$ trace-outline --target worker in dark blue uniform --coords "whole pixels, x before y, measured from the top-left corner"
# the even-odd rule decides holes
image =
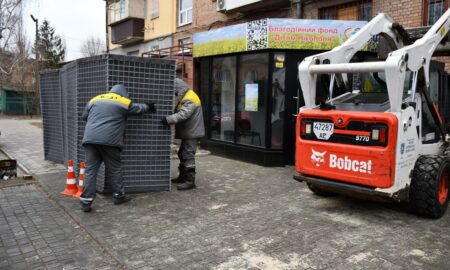
[[[195,180],[196,176],[195,155],[197,148],[198,141],[205,133],[203,116],[200,98],[198,96],[185,82],[177,78],[175,80],[175,91],[176,105],[174,114],[162,118],[162,124],[175,125],[175,137],[182,140],[178,153],[179,161],[180,159],[179,170],[179,177],[172,179],[172,183],[178,183],[177,190],[187,190],[196,188]]]
[[[121,153],[123,145],[123,139],[127,115],[137,115],[149,112],[155,112],[156,110],[154,103],[141,104],[132,102],[127,91],[123,85],[118,84],[112,87],[109,93],[99,95],[91,99],[87,105],[83,114],[82,118],[87,121],[82,142],[86,155],[86,167],[84,185],[84,190],[80,198],[81,208],[85,213],[91,211],[91,205],[95,198],[97,173],[103,161],[105,168],[106,179],[111,187],[113,192],[114,204],[121,204],[130,200],[130,197],[125,196],[122,174],[122,170]]]

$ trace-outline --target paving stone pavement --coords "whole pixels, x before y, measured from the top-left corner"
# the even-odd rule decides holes
[[[46,196],[34,184],[25,186],[9,187],[0,189],[0,269],[114,269],[98,251],[82,236],[73,227],[64,216],[61,210],[50,202]]]
[[[182,192],[176,191],[141,194],[132,194],[133,200],[126,205],[114,206],[111,197],[99,195],[94,203],[94,210],[90,213],[80,212],[78,201],[58,194],[64,187],[65,172],[40,174],[39,181],[76,221],[91,235],[117,260],[128,269],[341,269],[449,269],[450,213],[438,220],[423,219],[409,213],[407,207],[401,204],[372,202],[338,196],[325,198],[316,196],[310,192],[304,184],[292,180],[293,167],[268,168],[211,155],[197,158],[197,190]],[[177,162],[172,162],[172,174],[176,170]]]
[[[44,160],[43,144],[42,123],[42,119],[33,119],[29,120],[25,119],[6,119],[5,116],[0,118],[0,129],[1,133],[0,140],[0,149],[17,159],[20,164],[24,166],[27,171],[34,174],[57,172],[64,169],[64,166],[53,162]]]
[[[130,269],[335,269],[449,269],[450,213],[438,220],[423,219],[409,213],[404,205],[371,202],[337,196],[326,198],[315,196],[302,184],[292,180],[292,168],[267,168],[210,155],[198,158],[198,189],[187,192],[176,191],[133,195],[135,199],[127,205],[113,206],[110,197],[99,196],[94,203],[94,210],[91,214],[82,213],[76,201],[64,198],[60,201],[68,211],[117,258]],[[44,184],[56,191],[55,180],[47,176]]]

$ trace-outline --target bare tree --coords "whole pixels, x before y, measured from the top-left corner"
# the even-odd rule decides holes
[[[29,57],[31,50],[31,46],[29,42],[23,34],[19,36],[17,44],[16,53],[16,57],[22,59],[21,64],[14,67],[11,76],[11,86],[18,91],[16,92],[22,96],[23,103],[25,106],[27,113],[32,117],[33,113],[36,113],[39,106],[40,99],[38,83],[37,82],[39,70],[39,66],[37,60]]]
[[[87,38],[81,47],[81,51],[84,57],[88,57],[97,55],[101,54],[106,50],[104,42],[101,38],[94,36],[90,36],[92,37]]]
[[[0,86],[14,91],[21,96],[27,112],[31,115],[39,105],[39,91],[37,81],[37,75],[39,71],[38,60],[31,58],[31,46],[26,37],[23,24],[22,16],[24,1],[20,0],[0,0]]]
[[[22,20],[23,0],[0,0],[0,76],[10,75],[15,66],[21,63],[24,59],[19,57],[15,57],[15,52],[13,51],[17,49],[17,42],[20,40],[19,35],[23,35],[21,29],[23,29]]]

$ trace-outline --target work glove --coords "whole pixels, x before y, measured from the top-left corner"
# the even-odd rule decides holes
[[[155,103],[151,102],[147,102],[149,103],[144,103],[148,106],[148,110],[150,113],[154,113],[156,112],[156,108]]]
[[[166,117],[164,117],[161,119],[161,123],[164,125],[169,125],[167,121]]]

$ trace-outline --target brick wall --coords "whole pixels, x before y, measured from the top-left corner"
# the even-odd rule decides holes
[[[319,17],[319,11],[318,13],[319,8],[327,7],[332,6],[348,3],[354,1],[344,0],[324,0],[322,1],[314,1],[306,2],[306,3],[303,7],[303,18],[306,19],[318,19]]]
[[[405,28],[414,28],[423,26],[423,0],[372,0],[372,4],[373,16],[375,16],[379,13],[386,13]],[[308,19],[318,19],[319,8],[347,3],[353,1],[343,0],[339,1],[326,0],[322,1],[314,1],[309,3],[303,7],[303,18]],[[445,63],[445,70],[450,73],[450,57],[435,57],[434,59]]]
[[[446,57],[433,57],[433,60],[439,61],[444,63],[445,65],[445,69],[450,75],[450,57],[444,56]]]
[[[422,12],[423,14],[422,0],[398,0],[394,1],[384,0],[372,0],[373,8],[373,14],[374,16],[379,13],[385,13],[392,17],[394,21],[399,22],[403,27],[407,28],[418,27],[422,26],[423,17]]]
[[[422,26],[422,0],[372,0],[372,12],[374,17],[381,12],[389,14],[393,19],[401,24],[405,27],[417,27]],[[305,19],[318,19],[318,13],[319,8],[333,6],[346,3],[352,2],[354,1],[343,0],[337,1],[327,0],[322,1],[317,1],[311,2],[305,5],[303,9],[303,14]]]

